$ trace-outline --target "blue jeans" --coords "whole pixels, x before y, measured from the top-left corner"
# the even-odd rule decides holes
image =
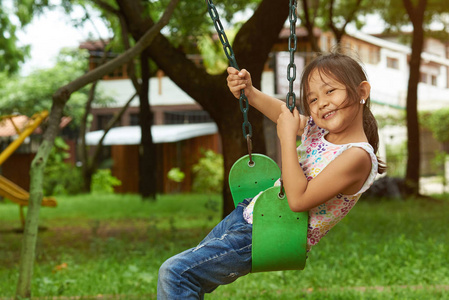
[[[207,235],[205,239],[196,247],[185,251],[170,258],[161,265],[159,272],[157,294],[157,299],[203,299],[205,293],[210,293],[220,285],[228,284],[249,273],[251,269],[252,225],[247,223],[243,218],[243,209],[249,204],[250,198],[241,203]]]

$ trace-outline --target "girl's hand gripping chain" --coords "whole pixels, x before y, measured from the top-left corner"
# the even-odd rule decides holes
[[[252,90],[252,82],[250,73],[247,70],[243,69],[240,71],[232,67],[228,67],[227,71],[229,75],[228,74],[227,80],[228,86],[233,95],[234,95],[238,100],[240,96],[241,90],[244,90],[246,97],[250,97]]]
[[[285,104],[281,104],[281,112],[276,123],[277,123],[277,134],[280,140],[283,147],[296,147],[296,138],[301,128],[303,129],[301,117],[296,107],[293,110],[293,112],[290,111]]]
[[[276,124],[279,117],[282,112],[282,108],[285,108],[286,112],[291,116],[292,115],[286,105],[283,101],[261,92],[252,85],[251,75],[247,70],[243,69],[240,71],[232,67],[228,67],[227,71],[228,73],[227,81],[229,89],[236,98],[239,99],[242,88],[243,89],[250,105],[255,108]],[[299,127],[296,134],[300,136],[308,118],[302,115],[301,122],[296,118]],[[295,107],[296,113],[293,114],[297,117],[299,113]]]

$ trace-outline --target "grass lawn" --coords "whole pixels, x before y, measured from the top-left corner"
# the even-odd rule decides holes
[[[104,299],[154,299],[156,295],[157,272],[160,265],[167,258],[187,248],[195,246],[221,218],[219,195],[162,195],[154,202],[142,202],[137,195],[84,195],[58,198],[58,208],[41,208],[41,230],[39,234],[33,286],[33,296],[40,299],[50,299],[52,295],[64,300],[71,296],[82,296],[76,299],[97,299],[97,295],[108,295]],[[302,271],[289,271],[251,274],[230,285],[221,287],[205,298],[215,299],[449,299],[449,201],[434,202],[418,200],[383,202],[368,202],[361,200],[347,217],[328,234],[310,253],[306,269]],[[13,230],[19,227],[18,207],[10,202],[0,203],[0,299],[8,299],[14,296],[18,274],[18,265],[22,236]]]

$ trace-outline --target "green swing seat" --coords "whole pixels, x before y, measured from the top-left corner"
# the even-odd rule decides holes
[[[274,182],[279,178],[281,173],[279,168],[275,162],[267,156],[259,154],[252,154],[253,165],[249,165],[250,159],[249,155],[244,156],[235,162],[229,173],[229,183],[235,206],[245,199],[253,197],[263,190],[255,205],[253,216],[252,272],[287,270],[304,270],[306,259],[307,232],[308,222],[308,212],[295,213],[290,210],[287,199],[279,196],[280,187],[273,187]],[[289,5],[290,35],[289,40],[290,62],[288,69],[289,91],[287,95],[287,106],[292,112],[295,105],[296,96],[293,91],[293,83],[296,77],[296,65],[294,65],[294,53],[296,49],[296,9],[297,5],[296,0],[291,0]],[[212,0],[205,0],[209,14],[214,24],[230,65],[239,70],[232,48],[229,43],[215,7]],[[243,127],[243,136],[250,140],[252,130],[247,115],[249,103],[242,89],[239,100],[244,119]]]
[[[247,198],[251,198],[264,191],[259,197],[255,205],[253,215],[252,273],[257,272],[287,270],[300,270],[304,269],[306,261],[307,230],[308,224],[308,212],[297,213],[290,210],[287,198],[279,196],[280,188],[272,186],[282,173],[277,164],[270,158],[261,154],[252,154],[253,165],[249,164],[250,160],[248,155],[242,157],[234,163],[229,174],[229,183],[235,206]]]

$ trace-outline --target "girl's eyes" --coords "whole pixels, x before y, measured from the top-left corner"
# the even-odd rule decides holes
[[[317,98],[312,98],[314,99],[309,99],[309,104],[311,104],[317,101]],[[335,88],[331,89],[326,92],[326,94],[330,94],[336,90]]]

